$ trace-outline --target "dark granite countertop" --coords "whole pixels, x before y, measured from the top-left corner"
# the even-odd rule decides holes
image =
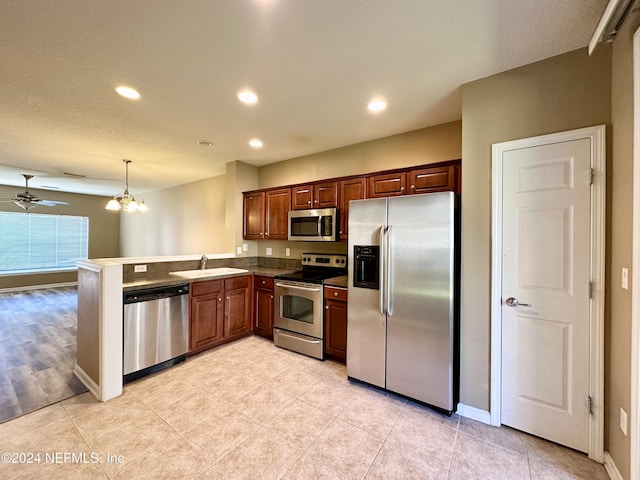
[[[169,274],[164,274],[146,275],[135,279],[135,280],[123,283],[123,291],[127,291],[167,286],[187,284],[199,281],[218,279],[222,279],[252,274],[273,277],[280,274],[291,273],[296,269],[279,268],[250,266],[240,268],[248,269],[248,273],[243,273],[224,275],[217,275],[209,277],[187,278]]]
[[[348,288],[348,275],[341,275],[343,276],[333,277],[326,280],[325,279],[324,285],[327,286],[332,286],[337,287]]]

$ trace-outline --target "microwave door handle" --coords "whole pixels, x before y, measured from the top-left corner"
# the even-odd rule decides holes
[[[384,279],[384,240],[385,225],[381,225],[379,233],[379,243],[380,247],[379,264],[379,308],[382,315],[386,315],[385,308],[385,297],[384,292],[385,288]]]
[[[320,239],[322,236],[322,220],[323,216],[322,215],[318,215],[317,228],[317,235]]]

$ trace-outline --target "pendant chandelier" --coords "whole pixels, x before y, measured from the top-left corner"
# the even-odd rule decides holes
[[[126,173],[124,193],[115,195],[113,197],[104,208],[108,210],[123,210],[127,212],[145,212],[149,210],[147,206],[142,199],[139,201],[129,192],[128,177],[128,167],[132,160],[124,159]]]

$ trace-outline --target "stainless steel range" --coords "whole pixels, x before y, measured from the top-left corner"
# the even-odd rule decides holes
[[[326,279],[347,274],[347,255],[329,254],[303,253],[302,264],[302,270],[289,274],[275,276],[274,329],[274,345],[320,359],[324,359],[324,300],[323,285]]]

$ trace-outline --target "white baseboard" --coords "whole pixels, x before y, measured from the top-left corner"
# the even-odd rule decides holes
[[[8,293],[13,292],[33,290],[53,288],[69,287],[78,285],[77,281],[71,282],[49,284],[36,285],[17,287],[12,287],[8,288],[0,289],[0,293]]]
[[[481,410],[477,408],[465,405],[459,402],[456,413],[461,416],[468,418],[487,424],[491,425],[491,414],[487,411]]]
[[[101,401],[99,385],[78,365],[78,364],[74,364],[73,372],[76,376],[89,390],[95,398],[99,401]]]
[[[607,472],[609,476],[612,480],[624,480],[615,463],[609,452],[605,451],[604,454],[604,465]]]

